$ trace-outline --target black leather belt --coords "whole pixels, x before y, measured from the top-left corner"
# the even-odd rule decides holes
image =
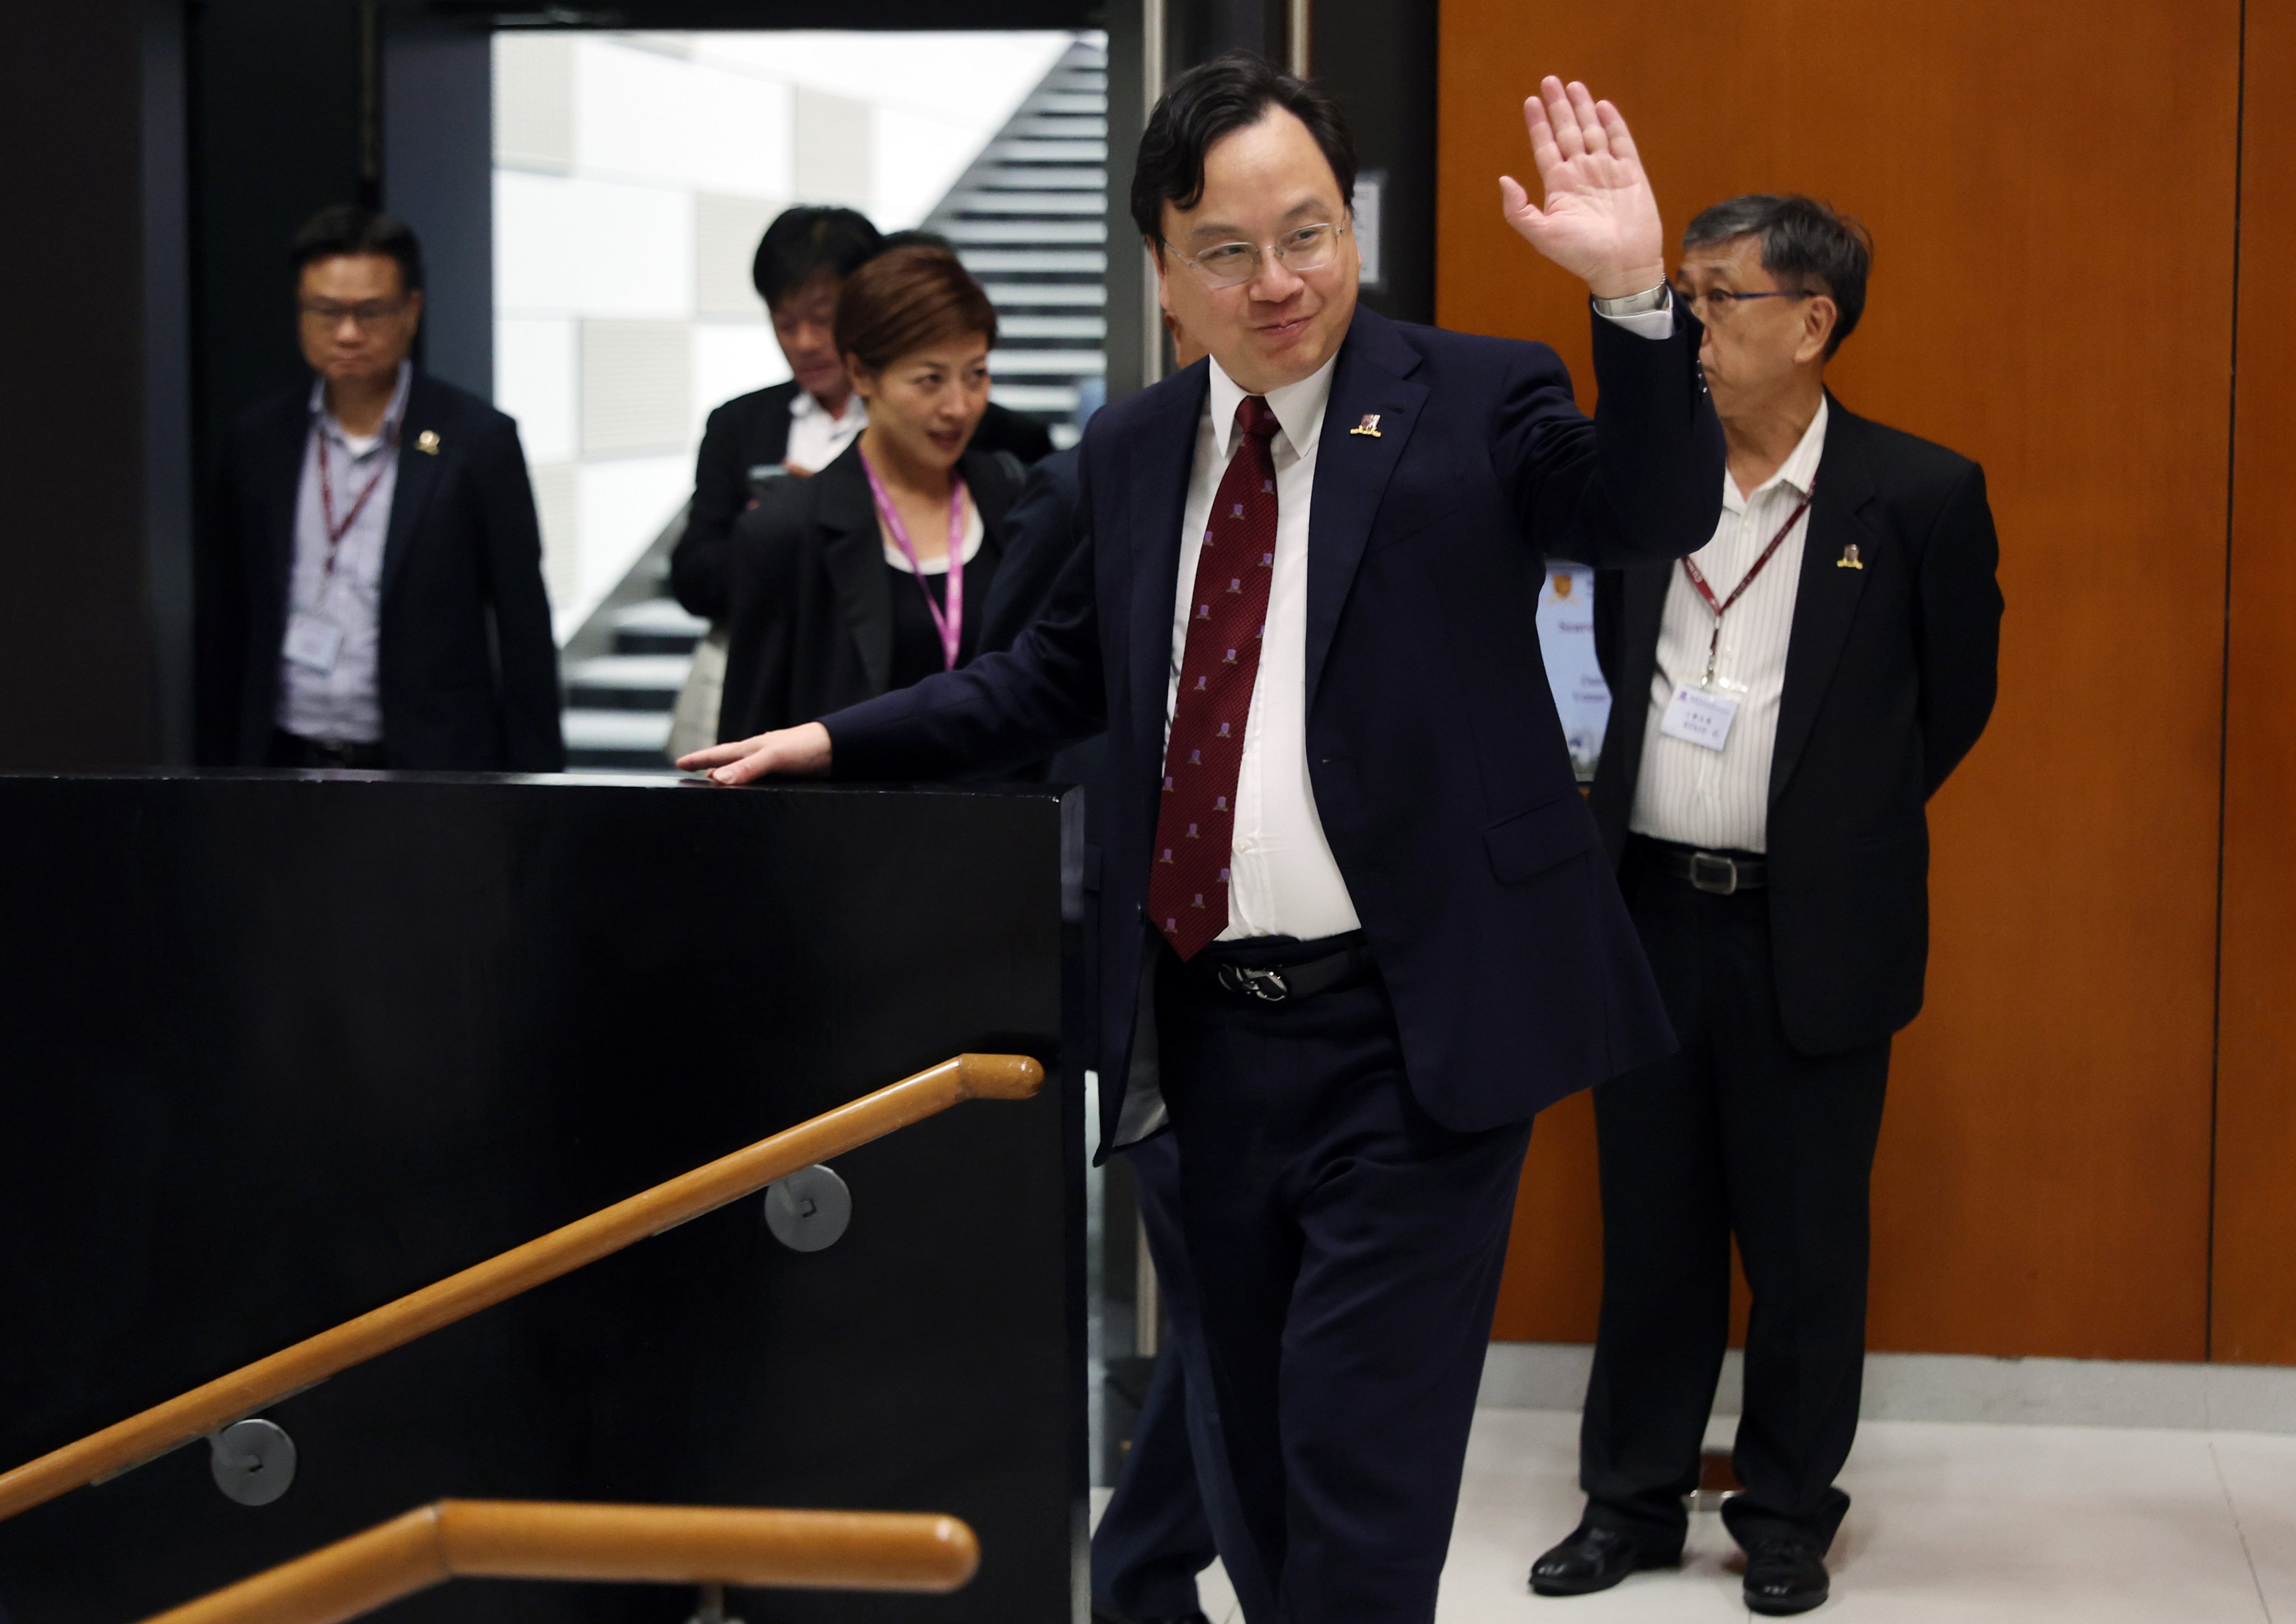
[[[1726,896],[1766,886],[1767,864],[1762,857],[1707,851],[1669,842],[1646,840],[1642,842],[1651,861],[1662,872],[1686,882],[1700,891]]]
[[[1190,963],[1190,968],[1223,992],[1245,1000],[1272,1004],[1299,1001],[1369,979],[1374,967],[1372,955],[1358,939],[1332,951],[1318,952],[1319,943],[1299,943],[1306,956],[1296,959],[1271,956],[1255,944],[1238,944],[1235,956],[1225,956],[1218,947],[1207,949]]]

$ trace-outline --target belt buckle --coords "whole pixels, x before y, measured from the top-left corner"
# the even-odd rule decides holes
[[[1218,967],[1218,979],[1223,988],[1232,993],[1270,1003],[1283,1002],[1290,997],[1290,988],[1280,969],[1225,964]]]
[[[1689,879],[1694,888],[1705,893],[1724,896],[1733,895],[1738,888],[1738,865],[1734,858],[1704,851],[1696,851],[1692,854]]]

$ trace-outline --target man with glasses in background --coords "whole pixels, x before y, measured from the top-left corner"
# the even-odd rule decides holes
[[[563,768],[556,652],[534,502],[515,423],[482,400],[419,373],[409,359],[422,310],[422,258],[414,232],[392,217],[344,205],[323,210],[301,228],[291,245],[300,349],[315,378],[254,406],[234,425],[224,449],[217,502],[201,538],[197,575],[197,749],[206,765],[546,772]]]
[[[1927,800],[1978,740],[1994,704],[1999,619],[1996,536],[1979,465],[1951,451],[1851,414],[1826,392],[1824,369],[1863,312],[1871,248],[1861,226],[1804,196],[1747,195],[1710,207],[1687,227],[1677,298],[1704,321],[1701,358],[1729,453],[1719,527],[1685,560],[1597,574],[1597,650],[1616,701],[1591,801],[1682,1046],[1596,1088],[1605,1287],[1580,1448],[1584,1521],[1530,1572],[1539,1595],[1581,1595],[1678,1559],[1729,1329],[1730,1242],[1734,1234],[1752,1298],[1734,1467],[1744,1489],[1723,1502],[1724,1521],[1748,1554],[1743,1598],[1757,1614],[1798,1614],[1827,1599],[1825,1555],[1849,1501],[1834,1484],[1856,1432],[1864,1355],[1869,1192],[1892,1036],[1920,1010],[1927,944]]]
[[[1026,761],[1105,728],[1109,759],[1100,880],[1102,1154],[1169,1129],[1179,1144],[1180,1218],[1242,1521],[1277,1624],[1423,1624],[1433,1613],[1531,1117],[1546,1103],[1668,1050],[1667,1022],[1576,781],[1537,643],[1535,599],[1546,554],[1605,565],[1675,557],[1713,530],[1723,467],[1720,432],[1697,381],[1695,327],[1671,303],[1658,208],[1618,110],[1552,78],[1524,109],[1545,206],[1507,179],[1501,199],[1515,228],[1589,290],[1601,415],[1585,418],[1551,349],[1393,323],[1358,304],[1352,140],[1339,106],[1319,88],[1239,53],[1188,70],[1159,102],[1143,134],[1130,201],[1169,310],[1210,357],[1093,417],[1080,462],[1086,541],[1039,620],[1009,650],[820,720],[687,757],[726,784],[784,772],[909,782]]]

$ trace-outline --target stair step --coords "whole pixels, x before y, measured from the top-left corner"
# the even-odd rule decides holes
[[[991,142],[987,155],[995,161],[1010,164],[1106,164],[1108,158],[1106,140],[1057,140],[1037,138],[1021,138]]]
[[[972,190],[952,198],[946,212],[955,217],[1004,216],[1019,217],[1057,216],[1102,217],[1106,209],[1104,193],[1099,188],[1034,191],[1009,190]]]
[[[1080,377],[1105,373],[1106,356],[1101,349],[1078,349],[1056,350],[992,350],[989,364],[991,378],[1022,377]]]
[[[1103,316],[1082,316],[1006,315],[1000,311],[998,327],[1000,339],[1047,339],[1075,340],[1098,343],[1104,341],[1108,324]]]
[[[650,653],[598,656],[575,662],[568,670],[566,683],[570,706],[603,709],[668,712],[692,667],[690,655]]]
[[[1108,230],[1103,217],[1005,220],[961,217],[948,221],[942,228],[943,234],[961,248],[972,244],[1009,244],[1032,247],[1072,244],[1095,244],[1105,242]]]
[[[585,767],[635,766],[659,768],[668,766],[666,755],[672,720],[668,713],[576,707],[562,712],[562,726],[570,764]]]
[[[997,167],[984,170],[975,178],[978,189],[992,193],[1008,191],[1088,191],[1104,193],[1108,183],[1105,168],[1095,166],[1031,165],[1015,168]]]
[[[622,655],[687,656],[709,627],[708,621],[690,614],[672,598],[658,597],[640,601],[618,611],[611,619],[615,632],[615,652]]]
[[[960,259],[977,276],[983,273],[1055,273],[1104,276],[1108,259],[1103,250],[1036,250],[1008,249],[975,249],[960,250]]]
[[[1106,288],[1102,284],[994,283],[984,284],[984,291],[1001,313],[1009,308],[1095,307],[1104,308],[1106,302]]]
[[[990,398],[1012,410],[1022,413],[1046,413],[1063,415],[1074,414],[1078,403],[1079,392],[1076,388],[1036,384],[992,384]]]

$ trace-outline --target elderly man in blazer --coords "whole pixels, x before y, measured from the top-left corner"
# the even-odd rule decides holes
[[[1504,184],[1516,228],[1589,286],[1601,407],[1590,422],[1547,348],[1398,324],[1357,305],[1352,143],[1337,106],[1317,88],[1239,54],[1190,70],[1161,99],[1143,135],[1131,204],[1173,312],[1212,355],[1093,418],[1082,445],[1088,545],[1062,578],[1050,611],[1012,650],[812,724],[689,757],[728,783],[778,770],[910,780],[1028,759],[1106,727],[1110,766],[1103,867],[1101,1079],[1106,1150],[1171,1128],[1180,1143],[1181,1214],[1236,1493],[1278,1624],[1422,1624],[1432,1614],[1530,1118],[1551,1100],[1667,1052],[1672,1038],[1570,767],[1534,631],[1542,554],[1561,552],[1609,564],[1670,557],[1713,529],[1723,468],[1718,429],[1696,378],[1696,330],[1670,300],[1656,205],[1617,110],[1553,78],[1525,109],[1546,205]]]
[[[315,216],[293,242],[299,340],[315,381],[257,404],[232,429],[197,568],[198,749],[205,764],[545,772],[564,767],[555,647],[530,486],[514,422],[483,401],[418,373],[409,357],[422,307],[420,244],[400,221],[342,206]]]
[[[1725,1521],[1749,1554],[1743,1595],[1756,1613],[1794,1614],[1824,1603],[1830,1582],[1823,1560],[1849,1501],[1833,1484],[1855,1435],[1864,1349],[1869,1177],[1880,1126],[1891,1037],[1920,1010],[1927,943],[1927,800],[1978,740],[1994,703],[1999,619],[1996,537],[1980,469],[1956,453],[1851,414],[1824,390],[1824,367],[1861,316],[1870,250],[1861,227],[1809,199],[1757,194],[1715,205],[1687,228],[1679,299],[1704,318],[1702,362],[1730,452],[1721,522],[1689,558],[1597,576],[1596,641],[1615,703],[1591,800],[1682,1047],[1595,1089],[1604,1230],[1604,1296],[1581,1440],[1585,1521],[1531,1571],[1541,1594],[1578,1595],[1677,1559],[1727,1334],[1730,1240],[1735,1236],[1753,1298],[1735,1464],[1745,1490],[1725,1502]]]

